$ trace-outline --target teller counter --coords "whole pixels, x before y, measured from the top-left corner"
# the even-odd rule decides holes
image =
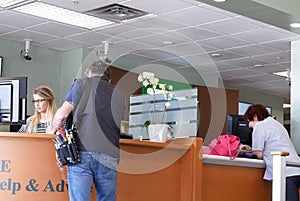
[[[120,139],[121,153],[117,191],[117,201],[199,201],[254,200],[259,201],[271,200],[271,184],[262,180],[264,169],[263,161],[252,159],[237,159],[232,161],[227,157],[201,155],[202,143],[202,138],[183,138],[163,143]],[[60,171],[56,164],[55,151],[53,143],[54,135],[40,134],[27,134],[3,132],[0,135],[0,201],[53,201],[68,201],[67,184],[64,180]],[[92,189],[91,201],[97,200]]]
[[[203,154],[203,168],[202,172],[203,176],[202,195],[202,201],[214,201],[218,200],[223,201],[271,201],[272,195],[272,184],[269,182],[262,179],[264,174],[265,168],[265,164],[263,160],[255,159],[241,158],[237,158],[232,160],[228,157]]]

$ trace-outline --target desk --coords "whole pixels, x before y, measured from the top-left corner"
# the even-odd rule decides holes
[[[121,157],[119,167],[119,172],[117,192],[117,201],[214,201],[218,200],[227,201],[244,200],[266,201],[271,200],[271,184],[261,179],[265,168],[263,161],[258,161],[254,159],[237,159],[233,161],[226,157],[201,155],[202,145],[202,138],[183,138],[165,143],[157,143],[146,141],[140,141],[121,139],[120,143],[121,147]],[[24,134],[18,133],[0,132],[0,201],[30,201],[34,200],[45,201],[64,201],[68,200],[67,188],[66,182],[62,180],[61,173],[56,165],[55,152],[54,146],[52,140],[56,136],[43,134]],[[95,195],[92,193],[91,201],[95,201]]]
[[[117,201],[186,201],[201,200],[202,172],[202,161],[200,156],[200,152],[202,144],[202,139],[198,138],[186,138],[182,139],[177,139],[168,143],[157,143],[146,141],[121,140],[121,158],[119,168],[119,175],[117,195]]]
[[[37,200],[41,201],[68,200],[68,198],[66,182],[62,180],[61,174],[56,164],[55,151],[52,140],[55,135],[12,133],[7,132],[3,133],[0,133],[0,145],[1,149],[0,154],[0,201],[30,201]]]
[[[221,156],[207,155],[203,154],[203,184],[202,189],[203,201],[214,201],[218,200],[227,201],[240,201],[238,200],[247,201],[271,201],[272,195],[272,187],[271,183],[262,179],[264,174],[265,168],[265,164],[263,160],[256,159],[238,158],[232,160],[228,157]]]

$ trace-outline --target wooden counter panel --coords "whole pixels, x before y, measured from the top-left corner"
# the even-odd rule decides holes
[[[250,201],[271,201],[271,183],[267,182],[262,179],[265,168],[229,166],[231,165],[206,164],[201,157],[202,139],[198,138],[187,138],[185,139],[178,139],[165,143],[155,143],[147,141],[120,140],[121,154],[117,191],[117,201],[218,201],[233,201],[237,200]],[[68,201],[67,185],[62,179],[60,171],[56,165],[55,152],[54,146],[52,140],[55,135],[33,134],[0,133],[0,145],[1,149],[0,156],[0,201],[30,201],[34,200],[49,201]],[[91,200],[95,201],[95,194],[93,190]],[[208,162],[213,159],[204,159]]]
[[[179,140],[166,143],[159,143],[145,142],[145,146],[140,146],[142,142],[130,143],[121,143],[121,158],[119,168],[119,175],[117,193],[117,201],[151,201],[155,200],[172,201],[188,201],[201,200],[201,190],[196,190],[197,188],[201,189],[201,171],[202,163],[198,156],[199,156],[200,145],[202,145],[202,139],[191,139],[187,141],[178,139]]]
[[[23,201],[41,200],[45,201],[62,200],[68,200],[67,189],[66,182],[63,181],[60,171],[56,164],[55,151],[51,136],[41,135],[33,135],[30,137],[25,134],[11,135],[0,136],[0,145],[1,149],[0,156],[1,163],[0,194],[0,200],[7,201],[12,201],[16,200]]]
[[[202,187],[203,201],[214,201],[218,200],[227,201],[236,201],[240,200],[245,201],[271,201],[272,193],[272,187],[271,183],[266,181],[262,179],[265,170],[262,168],[248,168],[244,167],[222,166],[217,165],[203,164],[203,185]]]

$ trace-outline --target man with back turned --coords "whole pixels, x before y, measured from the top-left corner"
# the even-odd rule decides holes
[[[120,91],[110,84],[111,76],[111,70],[109,65],[102,61],[95,61],[90,65],[86,71],[87,77],[75,81],[70,89],[65,101],[58,110],[54,118],[52,130],[55,130],[63,125],[69,114],[73,111],[73,121],[76,126],[78,133],[76,139],[81,159],[80,163],[72,165],[68,165],[68,180],[70,201],[85,201],[90,200],[90,193],[92,184],[94,181],[98,201],[112,201],[116,200],[117,169],[119,158],[119,141],[120,131],[119,127],[123,118],[125,107],[125,95]]]

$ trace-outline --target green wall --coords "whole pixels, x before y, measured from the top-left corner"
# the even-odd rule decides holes
[[[3,56],[3,60],[2,77],[7,77],[28,76],[28,114],[32,114],[34,108],[31,102],[33,89],[41,84],[45,84],[52,88],[56,92],[60,89],[61,72],[61,52],[56,51],[40,47],[33,44],[31,45],[30,54],[32,56],[32,60],[30,61],[25,60],[21,54],[21,51],[24,47],[23,43],[20,43],[3,40],[0,40],[0,55]],[[56,93],[56,98],[60,99],[59,93]]]

